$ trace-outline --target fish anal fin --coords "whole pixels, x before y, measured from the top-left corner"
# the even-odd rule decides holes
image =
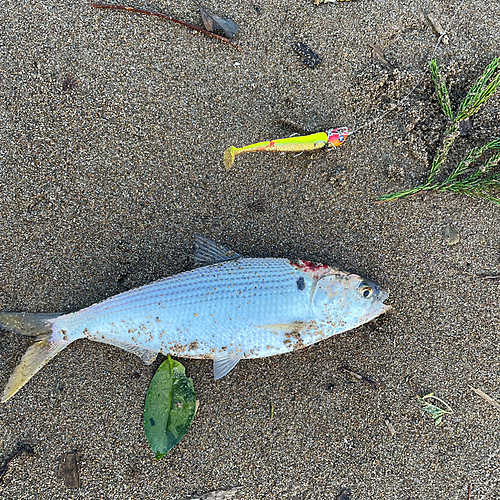
[[[242,257],[241,255],[225,246],[219,244],[200,234],[195,234],[195,240],[194,259],[197,265],[204,266],[237,259]]]
[[[214,379],[217,380],[223,377],[229,373],[243,357],[243,352],[218,352],[214,357]]]
[[[153,350],[147,349],[137,345],[122,341],[114,339],[107,339],[102,341],[104,343],[109,344],[124,350],[128,352],[136,355],[146,364],[152,364],[155,360],[159,352]],[[92,338],[92,340],[101,341],[96,338]]]

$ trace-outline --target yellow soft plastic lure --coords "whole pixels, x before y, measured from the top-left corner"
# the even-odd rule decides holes
[[[224,158],[226,168],[231,168],[234,162],[236,155],[248,152],[259,151],[296,152],[308,151],[325,148],[335,148],[342,145],[345,141],[349,133],[346,127],[332,129],[325,132],[320,132],[305,136],[298,136],[262,142],[238,148],[232,146],[225,151]]]

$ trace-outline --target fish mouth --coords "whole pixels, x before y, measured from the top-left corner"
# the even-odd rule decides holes
[[[388,290],[384,288],[380,287],[376,302],[374,303],[373,308],[376,308],[375,304],[378,304],[379,310],[378,315],[382,314],[392,309],[392,305],[384,304],[384,302],[389,296],[389,290]]]
[[[387,289],[380,287],[380,290],[378,295],[378,299],[382,304],[389,296],[389,292]]]
[[[381,314],[386,312],[392,309],[393,307],[392,305],[384,304],[382,302],[382,310]]]

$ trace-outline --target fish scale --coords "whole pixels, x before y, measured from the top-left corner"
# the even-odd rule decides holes
[[[213,359],[214,365],[214,378],[218,379],[230,372],[242,358],[257,358],[293,351],[365,323],[391,308],[382,303],[389,294],[373,281],[324,265],[278,258],[246,258],[205,238],[197,236],[195,258],[203,267],[181,273],[115,296],[74,313],[62,315],[19,313],[0,313],[0,327],[26,335],[37,336],[39,341],[30,346],[11,376],[2,395],[2,402],[6,401],[58,353],[79,337],[113,345],[138,355],[146,363],[152,363],[159,352],[185,357]]]
[[[307,293],[298,289],[296,281],[301,273],[285,259],[251,258],[214,265],[209,269],[201,268],[179,274],[116,296],[78,312],[59,317],[53,324],[53,332],[64,330],[68,340],[85,337],[97,340],[103,336],[108,340],[130,341],[132,329],[136,344],[142,347],[167,353],[172,351],[172,342],[180,349],[194,342],[198,342],[198,348],[192,348],[184,355],[192,357],[204,356],[214,349],[219,350],[236,341],[241,348],[252,347],[256,358],[262,346],[277,342],[276,335],[261,329],[259,325],[274,324],[284,324],[309,318]]]

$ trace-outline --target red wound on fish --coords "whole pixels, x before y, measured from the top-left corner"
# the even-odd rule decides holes
[[[310,261],[304,260],[299,260],[296,262],[290,262],[293,266],[299,269],[301,269],[305,271],[315,271],[319,270],[326,269],[329,267],[320,263],[314,263]]]
[[[294,267],[306,273],[312,274],[315,278],[319,278],[323,276],[329,269],[329,265],[324,265],[320,263],[314,263],[310,261],[304,260],[299,260],[295,262],[290,261],[290,264]]]

